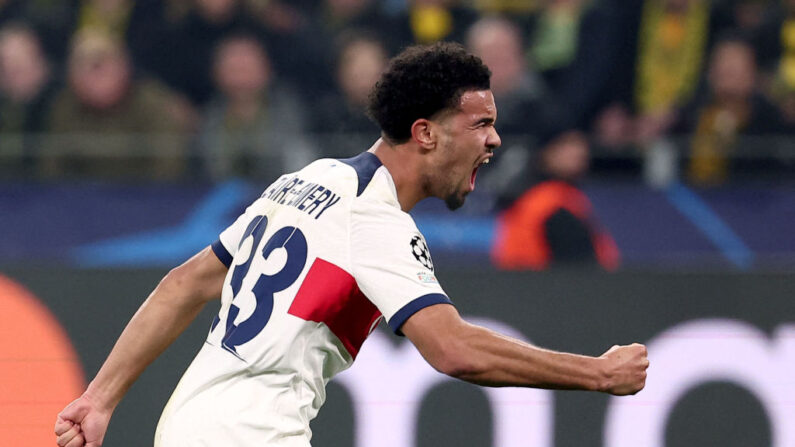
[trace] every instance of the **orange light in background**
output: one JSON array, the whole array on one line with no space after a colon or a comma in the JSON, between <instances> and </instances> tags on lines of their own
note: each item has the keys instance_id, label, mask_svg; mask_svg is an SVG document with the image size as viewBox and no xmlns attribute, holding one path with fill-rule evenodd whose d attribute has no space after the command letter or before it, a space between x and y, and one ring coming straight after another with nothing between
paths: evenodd
<instances>
[{"instance_id":1,"label":"orange light in background","mask_svg":"<svg viewBox=\"0 0 795 447\"><path fill-rule=\"evenodd\" d=\"M47 308L31 293L14 281L0 275L0 432L2 436L1 445L26 446L41 446L56 445L53 429L57 413L67 404L79 396L86 387L83 370L74 348L65 331Z\"/></svg>"}]
</instances>

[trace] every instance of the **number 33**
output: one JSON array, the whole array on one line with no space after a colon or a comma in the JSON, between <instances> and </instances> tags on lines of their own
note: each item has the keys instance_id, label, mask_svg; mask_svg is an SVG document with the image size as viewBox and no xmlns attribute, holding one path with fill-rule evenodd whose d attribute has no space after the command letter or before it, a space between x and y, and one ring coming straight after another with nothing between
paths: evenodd
<instances>
[{"instance_id":1,"label":"number 33","mask_svg":"<svg viewBox=\"0 0 795 447\"><path fill-rule=\"evenodd\" d=\"M241 290L243 281L248 274L255 257L268 224L267 216L256 216L249 225L240 241L238 248L242 247L248 238L253 238L251 251L245 263L234 266L230 283L233 293L232 303L229 308L226 318L225 333L222 339L222 347L238 356L237 347L250 341L264 329L272 314L274 302L274 294L290 287L300 275L306 263L307 255L307 243L304 234L296 227L288 226L280 229L271 236L261 249L262 258L266 260L276 248L285 248L287 255L287 259L282 269L272 275L260 274L252 289L256 302L255 308L251 315L239 324L234 324L240 310L234 303ZM220 319L216 318L210 331L214 330Z\"/></svg>"}]
</instances>

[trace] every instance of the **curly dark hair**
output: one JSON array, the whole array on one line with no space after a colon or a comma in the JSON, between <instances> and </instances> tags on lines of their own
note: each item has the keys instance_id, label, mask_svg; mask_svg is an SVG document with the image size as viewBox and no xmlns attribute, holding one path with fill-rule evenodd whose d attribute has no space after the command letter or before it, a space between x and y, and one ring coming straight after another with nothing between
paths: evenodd
<instances>
[{"instance_id":1,"label":"curly dark hair","mask_svg":"<svg viewBox=\"0 0 795 447\"><path fill-rule=\"evenodd\" d=\"M422 118L430 118L442 110L457 107L463 93L474 90L489 90L491 72L479 58L469 53L459 43L441 42L430 45L420 45L409 47L391 60L388 67L370 93L367 111L368 116L379 125L385 137L393 143L405 143L411 136L411 126L415 120Z\"/></svg>"}]
</instances>

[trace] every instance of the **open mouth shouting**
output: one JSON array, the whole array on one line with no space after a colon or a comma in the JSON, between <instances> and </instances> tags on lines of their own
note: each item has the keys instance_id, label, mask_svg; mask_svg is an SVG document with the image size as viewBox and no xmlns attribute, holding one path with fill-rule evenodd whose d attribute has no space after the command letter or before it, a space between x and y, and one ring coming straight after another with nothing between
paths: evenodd
<instances>
[{"instance_id":1,"label":"open mouth shouting","mask_svg":"<svg viewBox=\"0 0 795 447\"><path fill-rule=\"evenodd\" d=\"M476 165L473 169L471 174L469 188L470 192L474 190L477 173L480 167L489 163L491 158L492 154L488 154L487 156L478 163Z\"/></svg>"}]
</instances>

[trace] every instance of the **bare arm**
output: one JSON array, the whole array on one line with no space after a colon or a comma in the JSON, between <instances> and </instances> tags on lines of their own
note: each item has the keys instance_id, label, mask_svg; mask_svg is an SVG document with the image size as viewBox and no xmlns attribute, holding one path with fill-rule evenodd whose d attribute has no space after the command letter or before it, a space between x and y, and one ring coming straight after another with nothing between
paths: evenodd
<instances>
[{"instance_id":1,"label":"bare arm","mask_svg":"<svg viewBox=\"0 0 795 447\"><path fill-rule=\"evenodd\" d=\"M408 319L402 327L403 333L412 341L423 356L434 368L448 375L476 384L488 386L517 386L556 389L576 389L608 392L614 394L633 394L644 387L648 363L645 347L637 344L620 347L615 346L600 357L592 357L545 350L464 321L452 305L436 305L422 309Z\"/></svg>"},{"instance_id":2,"label":"bare arm","mask_svg":"<svg viewBox=\"0 0 795 447\"><path fill-rule=\"evenodd\" d=\"M141 306L122 333L102 367L81 398L69 405L59 414L56 429L59 445L80 446L85 445L91 447L100 445L111 414L129 388L151 362L155 360L192 322L207 302L220 296L227 268L208 247L178 267L169 272ZM82 436L85 444L74 441Z\"/></svg>"}]
</instances>

